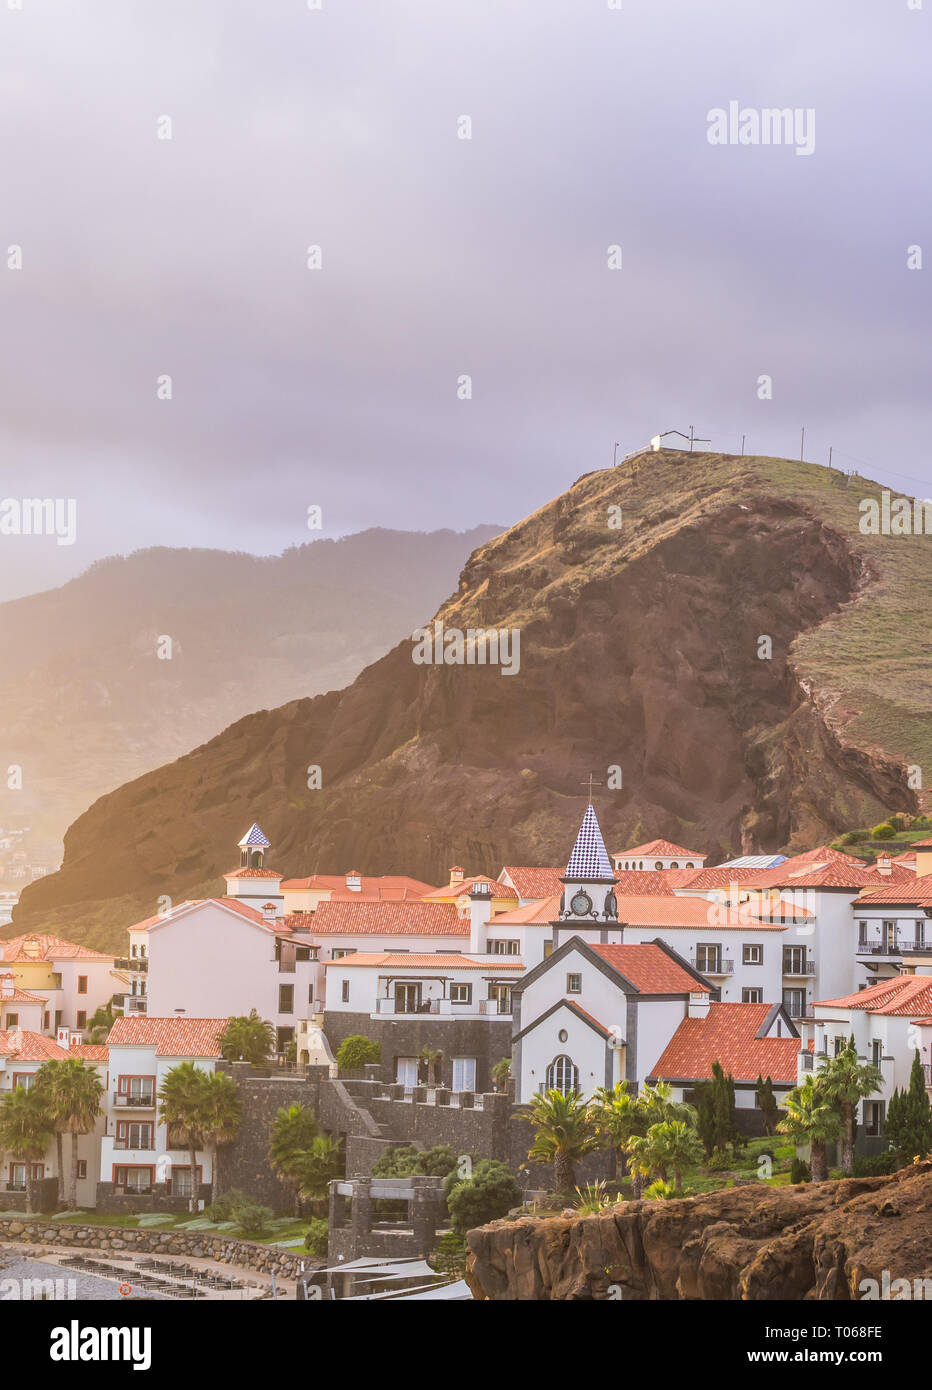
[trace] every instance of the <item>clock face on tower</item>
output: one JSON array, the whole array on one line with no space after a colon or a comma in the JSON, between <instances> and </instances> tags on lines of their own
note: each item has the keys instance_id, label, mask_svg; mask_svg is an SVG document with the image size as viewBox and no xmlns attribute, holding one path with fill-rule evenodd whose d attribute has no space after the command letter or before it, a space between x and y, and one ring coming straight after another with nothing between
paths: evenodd
<instances>
[{"instance_id":1,"label":"clock face on tower","mask_svg":"<svg viewBox=\"0 0 932 1390\"><path fill-rule=\"evenodd\" d=\"M570 907L574 917L586 916L591 913L593 904L591 899L587 893L583 891L576 892L571 900Z\"/></svg>"}]
</instances>

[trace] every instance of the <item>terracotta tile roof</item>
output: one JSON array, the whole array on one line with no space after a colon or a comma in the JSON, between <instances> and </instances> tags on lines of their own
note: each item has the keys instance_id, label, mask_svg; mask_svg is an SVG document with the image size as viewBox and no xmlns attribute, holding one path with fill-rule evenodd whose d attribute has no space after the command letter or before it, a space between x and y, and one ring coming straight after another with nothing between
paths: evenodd
<instances>
[{"instance_id":1,"label":"terracotta tile roof","mask_svg":"<svg viewBox=\"0 0 932 1390\"><path fill-rule=\"evenodd\" d=\"M915 873L901 866L893 865L888 873L883 874L859 861L855 863L846 862L847 857L841 856L828 862L816 861L803 864L790 860L772 869L752 872L743 881L743 885L764 888L848 888L856 891L869 886L885 887L899 883L916 884Z\"/></svg>"},{"instance_id":2,"label":"terracotta tile roof","mask_svg":"<svg viewBox=\"0 0 932 1390\"><path fill-rule=\"evenodd\" d=\"M228 880L233 879L271 879L280 880L283 876L278 872L272 869L260 868L241 868L223 875L224 879Z\"/></svg>"},{"instance_id":3,"label":"terracotta tile roof","mask_svg":"<svg viewBox=\"0 0 932 1390\"><path fill-rule=\"evenodd\" d=\"M640 994L680 994L694 992L710 992L710 986L699 982L676 962L661 946L653 943L638 944L593 944L590 949L603 958L615 970L633 984Z\"/></svg>"},{"instance_id":4,"label":"terracotta tile roof","mask_svg":"<svg viewBox=\"0 0 932 1390\"><path fill-rule=\"evenodd\" d=\"M687 849L665 839L659 838L634 847L621 850L616 852L613 857L618 858L653 856L662 858L673 857L701 860L707 857L707 853Z\"/></svg>"},{"instance_id":5,"label":"terracotta tile roof","mask_svg":"<svg viewBox=\"0 0 932 1390\"><path fill-rule=\"evenodd\" d=\"M88 1061L96 1061L107 1062L109 1058L109 1047L105 1044L74 1044L69 1047L68 1055L78 1057Z\"/></svg>"},{"instance_id":6,"label":"terracotta tile roof","mask_svg":"<svg viewBox=\"0 0 932 1390\"><path fill-rule=\"evenodd\" d=\"M114 961L114 956L93 950L83 945L66 941L50 934L25 934L0 943L0 960L4 963L15 961L63 959L94 959ZM24 945L35 943L35 951L25 952Z\"/></svg>"},{"instance_id":7,"label":"terracotta tile roof","mask_svg":"<svg viewBox=\"0 0 932 1390\"><path fill-rule=\"evenodd\" d=\"M107 1043L110 1048L122 1046L155 1046L156 1056L216 1058L220 1056L218 1037L227 1027L228 1018L171 1018L134 1015L117 1018L108 1036Z\"/></svg>"},{"instance_id":8,"label":"terracotta tile roof","mask_svg":"<svg viewBox=\"0 0 932 1390\"><path fill-rule=\"evenodd\" d=\"M556 919L560 911L561 893L538 900L533 900L520 907L494 914L489 921L490 929L503 925L534 923L549 923Z\"/></svg>"},{"instance_id":9,"label":"terracotta tile roof","mask_svg":"<svg viewBox=\"0 0 932 1390\"><path fill-rule=\"evenodd\" d=\"M928 847L932 846L932 837L921 840L911 842L911 849Z\"/></svg>"},{"instance_id":10,"label":"terracotta tile roof","mask_svg":"<svg viewBox=\"0 0 932 1390\"><path fill-rule=\"evenodd\" d=\"M932 1011L932 975L902 975L880 982L861 991L839 998L816 1001L813 1008L855 1009L886 1016L919 1016L924 1017Z\"/></svg>"},{"instance_id":11,"label":"terracotta tile roof","mask_svg":"<svg viewBox=\"0 0 932 1390\"><path fill-rule=\"evenodd\" d=\"M797 1078L797 1060L801 1045L799 1038L761 1038L757 1036L773 1006L767 1003L756 1004L710 1002L707 1017L683 1019L653 1069L649 1079L680 1078L695 1080L711 1079L713 1062L718 1061L726 1073L741 1081L756 1081L758 1074L776 1081L795 1083Z\"/></svg>"},{"instance_id":12,"label":"terracotta tile roof","mask_svg":"<svg viewBox=\"0 0 932 1390\"><path fill-rule=\"evenodd\" d=\"M26 1030L13 1029L5 1031L0 1030L0 1056L24 1062L31 1061L65 1060L70 1054L52 1039L40 1034Z\"/></svg>"},{"instance_id":13,"label":"terracotta tile roof","mask_svg":"<svg viewBox=\"0 0 932 1390\"><path fill-rule=\"evenodd\" d=\"M213 903L230 910L256 923L273 926L273 923L267 923L262 911L233 897L223 896L203 899L189 900L176 904L167 912L150 917L134 924L127 930L132 931L148 931L154 927L171 920L184 910L208 903Z\"/></svg>"},{"instance_id":14,"label":"terracotta tile roof","mask_svg":"<svg viewBox=\"0 0 932 1390\"><path fill-rule=\"evenodd\" d=\"M891 883L889 878L880 880L884 886L868 886L858 895L853 905L870 905L876 903L895 903L907 906L932 906L932 874L927 874L917 877L915 873L905 870L898 882Z\"/></svg>"},{"instance_id":15,"label":"terracotta tile roof","mask_svg":"<svg viewBox=\"0 0 932 1390\"><path fill-rule=\"evenodd\" d=\"M917 857L914 851L907 851L894 857L891 862L894 864L909 868L915 869L917 864Z\"/></svg>"},{"instance_id":16,"label":"terracotta tile roof","mask_svg":"<svg viewBox=\"0 0 932 1390\"><path fill-rule=\"evenodd\" d=\"M621 871L616 874L615 897L640 896L673 896L676 876L683 875L687 880L703 871L697 869L685 870L635 870Z\"/></svg>"},{"instance_id":17,"label":"terracotta tile roof","mask_svg":"<svg viewBox=\"0 0 932 1390\"><path fill-rule=\"evenodd\" d=\"M490 885L490 897L517 900L519 895L511 886L483 875L476 875L438 889L434 889L423 895L424 901L430 901L452 897L456 898L469 893L473 885L477 883L484 883Z\"/></svg>"},{"instance_id":18,"label":"terracotta tile roof","mask_svg":"<svg viewBox=\"0 0 932 1390\"><path fill-rule=\"evenodd\" d=\"M471 958L458 954L436 954L355 952L350 955L325 962L325 968L364 967L387 967L406 970L439 969L447 970L473 969L496 973L502 970L525 970L523 963L496 957L489 957L481 959Z\"/></svg>"},{"instance_id":19,"label":"terracotta tile roof","mask_svg":"<svg viewBox=\"0 0 932 1390\"><path fill-rule=\"evenodd\" d=\"M357 934L362 935L439 936L469 936L468 924L460 917L455 904L419 901L385 902L340 901L321 901L314 914L311 930L313 936Z\"/></svg>"},{"instance_id":20,"label":"terracotta tile roof","mask_svg":"<svg viewBox=\"0 0 932 1390\"><path fill-rule=\"evenodd\" d=\"M676 929L740 930L749 931L784 931L786 923L782 920L761 920L756 908L740 906L729 908L699 897L648 897L623 897L618 900L619 924L637 927Z\"/></svg>"},{"instance_id":21,"label":"terracotta tile roof","mask_svg":"<svg viewBox=\"0 0 932 1390\"><path fill-rule=\"evenodd\" d=\"M0 974L0 1004L7 1003L35 1003L44 1004L48 1003L47 998L19 988L14 984L14 988L8 993L3 993L3 980L14 981L13 973Z\"/></svg>"},{"instance_id":22,"label":"terracotta tile roof","mask_svg":"<svg viewBox=\"0 0 932 1390\"><path fill-rule=\"evenodd\" d=\"M505 865L502 870L502 874L507 873L515 887L520 898L527 899L540 899L560 894L562 890L561 880L565 871L559 867L531 867Z\"/></svg>"},{"instance_id":23,"label":"terracotta tile roof","mask_svg":"<svg viewBox=\"0 0 932 1390\"><path fill-rule=\"evenodd\" d=\"M420 898L427 894L435 891L435 887L409 876L401 875L368 876L360 875L360 891L346 889L347 874L339 875L314 875L284 880L280 885L282 891L328 890L334 892L344 892L357 899L369 897L375 899L392 896Z\"/></svg>"},{"instance_id":24,"label":"terracotta tile roof","mask_svg":"<svg viewBox=\"0 0 932 1390\"><path fill-rule=\"evenodd\" d=\"M740 887L751 884L760 873L769 871L759 869L721 866L711 866L700 869L683 869L660 871L672 890L703 891L716 888Z\"/></svg>"}]
</instances>

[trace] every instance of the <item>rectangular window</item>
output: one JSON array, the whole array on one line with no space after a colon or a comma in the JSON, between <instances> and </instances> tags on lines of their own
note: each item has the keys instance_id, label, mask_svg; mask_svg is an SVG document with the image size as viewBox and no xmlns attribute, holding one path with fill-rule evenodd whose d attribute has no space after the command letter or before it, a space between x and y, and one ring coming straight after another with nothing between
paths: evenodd
<instances>
[{"instance_id":1,"label":"rectangular window","mask_svg":"<svg viewBox=\"0 0 932 1390\"><path fill-rule=\"evenodd\" d=\"M77 1162L77 1175L78 1179L87 1179L87 1159L79 1159Z\"/></svg>"},{"instance_id":2,"label":"rectangular window","mask_svg":"<svg viewBox=\"0 0 932 1390\"><path fill-rule=\"evenodd\" d=\"M412 1088L417 1084L418 1068L418 1062L416 1057L396 1057L396 1084L401 1084L408 1088Z\"/></svg>"},{"instance_id":3,"label":"rectangular window","mask_svg":"<svg viewBox=\"0 0 932 1390\"><path fill-rule=\"evenodd\" d=\"M331 953L331 958L335 960L340 959L355 952L352 948L334 948ZM397 953L394 949L393 947L393 953Z\"/></svg>"},{"instance_id":4,"label":"rectangular window","mask_svg":"<svg viewBox=\"0 0 932 1390\"><path fill-rule=\"evenodd\" d=\"M783 989L782 994L782 1001L787 1014L792 1018L800 1018L805 1016L806 1010L806 992L802 989Z\"/></svg>"},{"instance_id":5,"label":"rectangular window","mask_svg":"<svg viewBox=\"0 0 932 1390\"><path fill-rule=\"evenodd\" d=\"M118 1121L116 1126L117 1146L132 1150L146 1150L154 1147L154 1125L150 1122L140 1122Z\"/></svg>"},{"instance_id":6,"label":"rectangular window","mask_svg":"<svg viewBox=\"0 0 932 1390\"><path fill-rule=\"evenodd\" d=\"M450 998L452 1003L456 1004L467 1005L472 1003L472 985L467 983L454 983L450 985Z\"/></svg>"},{"instance_id":7,"label":"rectangular window","mask_svg":"<svg viewBox=\"0 0 932 1390\"><path fill-rule=\"evenodd\" d=\"M872 1063L876 1066L880 1066L882 1059L882 1042L879 1038L872 1040Z\"/></svg>"},{"instance_id":8,"label":"rectangular window","mask_svg":"<svg viewBox=\"0 0 932 1390\"><path fill-rule=\"evenodd\" d=\"M867 945L868 929L868 923L864 920L859 920L857 924L858 928L858 950L864 951Z\"/></svg>"},{"instance_id":9,"label":"rectangular window","mask_svg":"<svg viewBox=\"0 0 932 1390\"><path fill-rule=\"evenodd\" d=\"M918 949L925 945L925 938L926 924L925 919L915 920L915 944Z\"/></svg>"},{"instance_id":10,"label":"rectangular window","mask_svg":"<svg viewBox=\"0 0 932 1390\"><path fill-rule=\"evenodd\" d=\"M582 990L582 976L578 973L569 973L566 978L566 990L567 994L581 994Z\"/></svg>"},{"instance_id":11,"label":"rectangular window","mask_svg":"<svg viewBox=\"0 0 932 1390\"><path fill-rule=\"evenodd\" d=\"M87 994L87 985L88 977L85 975L79 975L77 981L77 994Z\"/></svg>"},{"instance_id":12,"label":"rectangular window","mask_svg":"<svg viewBox=\"0 0 932 1390\"><path fill-rule=\"evenodd\" d=\"M294 986L289 984L281 984L279 987L279 1013L293 1013L294 991Z\"/></svg>"},{"instance_id":13,"label":"rectangular window","mask_svg":"<svg viewBox=\"0 0 932 1390\"><path fill-rule=\"evenodd\" d=\"M150 1076L129 1076L121 1075L118 1079L118 1094L122 1100L123 1104L150 1105L154 1104L155 1090L155 1078Z\"/></svg>"},{"instance_id":14,"label":"rectangular window","mask_svg":"<svg viewBox=\"0 0 932 1390\"><path fill-rule=\"evenodd\" d=\"M742 963L746 965L762 965L762 945L759 943L744 943L742 949Z\"/></svg>"},{"instance_id":15,"label":"rectangular window","mask_svg":"<svg viewBox=\"0 0 932 1390\"><path fill-rule=\"evenodd\" d=\"M883 938L883 943L886 953L891 954L896 953L898 949L898 930L896 920L884 920L882 924Z\"/></svg>"},{"instance_id":16,"label":"rectangular window","mask_svg":"<svg viewBox=\"0 0 932 1390\"><path fill-rule=\"evenodd\" d=\"M476 1084L476 1059L472 1057L452 1057L452 1088L454 1092L474 1091Z\"/></svg>"},{"instance_id":17,"label":"rectangular window","mask_svg":"<svg viewBox=\"0 0 932 1390\"><path fill-rule=\"evenodd\" d=\"M696 969L701 973L710 972L715 973L719 970L721 962L721 947L716 944L697 944L696 951Z\"/></svg>"},{"instance_id":18,"label":"rectangular window","mask_svg":"<svg viewBox=\"0 0 932 1390\"><path fill-rule=\"evenodd\" d=\"M847 1040L843 1037L838 1036L834 1038L834 1056L839 1057L844 1049Z\"/></svg>"},{"instance_id":19,"label":"rectangular window","mask_svg":"<svg viewBox=\"0 0 932 1390\"><path fill-rule=\"evenodd\" d=\"M172 1195L189 1198L192 1196L192 1178L190 1166L172 1166L170 1180ZM196 1172L197 1182L200 1183L201 1170L199 1166Z\"/></svg>"},{"instance_id":20,"label":"rectangular window","mask_svg":"<svg viewBox=\"0 0 932 1390\"><path fill-rule=\"evenodd\" d=\"M11 1163L10 1168L9 1190L25 1192L27 1187L27 1167L25 1163ZM33 1181L41 1181L44 1176L44 1164L31 1164L31 1175Z\"/></svg>"},{"instance_id":21,"label":"rectangular window","mask_svg":"<svg viewBox=\"0 0 932 1390\"><path fill-rule=\"evenodd\" d=\"M882 1137L884 1126L884 1117L885 1103L881 1101L874 1101L866 1100L864 1104L864 1120L865 1132L869 1137Z\"/></svg>"},{"instance_id":22,"label":"rectangular window","mask_svg":"<svg viewBox=\"0 0 932 1390\"><path fill-rule=\"evenodd\" d=\"M345 1003L349 1002L350 996L350 981L345 979L341 983L341 1002Z\"/></svg>"},{"instance_id":23,"label":"rectangular window","mask_svg":"<svg viewBox=\"0 0 932 1390\"><path fill-rule=\"evenodd\" d=\"M741 995L742 1003L753 1003L755 1004L763 1002L763 992L762 988L756 987L754 988L743 988Z\"/></svg>"},{"instance_id":24,"label":"rectangular window","mask_svg":"<svg viewBox=\"0 0 932 1390\"><path fill-rule=\"evenodd\" d=\"M76 1017L76 1025L78 1029L82 1029L86 1027L87 1016L85 1011L78 1011Z\"/></svg>"},{"instance_id":25,"label":"rectangular window","mask_svg":"<svg viewBox=\"0 0 932 1390\"><path fill-rule=\"evenodd\" d=\"M119 1188L123 1188L126 1192L141 1193L150 1191L153 1184L153 1169L149 1167L137 1167L117 1166L114 1170L114 1183Z\"/></svg>"},{"instance_id":26,"label":"rectangular window","mask_svg":"<svg viewBox=\"0 0 932 1390\"><path fill-rule=\"evenodd\" d=\"M33 1084L35 1080L35 1073L16 1073L14 1072L12 1076L12 1089L22 1088L29 1089Z\"/></svg>"},{"instance_id":27,"label":"rectangular window","mask_svg":"<svg viewBox=\"0 0 932 1390\"><path fill-rule=\"evenodd\" d=\"M488 953L495 955L518 955L520 944L518 940L504 939L488 940Z\"/></svg>"},{"instance_id":28,"label":"rectangular window","mask_svg":"<svg viewBox=\"0 0 932 1390\"><path fill-rule=\"evenodd\" d=\"M490 983L488 993L489 1007L491 1012L501 1014L511 1014L511 990L509 985L497 983Z\"/></svg>"},{"instance_id":29,"label":"rectangular window","mask_svg":"<svg viewBox=\"0 0 932 1390\"><path fill-rule=\"evenodd\" d=\"M417 983L396 983L394 987L395 1007L395 1013L418 1013L421 1009L421 985Z\"/></svg>"},{"instance_id":30,"label":"rectangular window","mask_svg":"<svg viewBox=\"0 0 932 1390\"><path fill-rule=\"evenodd\" d=\"M554 944L552 939L551 939L544 942L543 956L544 960L552 955L554 948Z\"/></svg>"},{"instance_id":31,"label":"rectangular window","mask_svg":"<svg viewBox=\"0 0 932 1390\"><path fill-rule=\"evenodd\" d=\"M8 1013L6 1017L6 1026L9 1030L18 1026L18 1013Z\"/></svg>"}]
</instances>

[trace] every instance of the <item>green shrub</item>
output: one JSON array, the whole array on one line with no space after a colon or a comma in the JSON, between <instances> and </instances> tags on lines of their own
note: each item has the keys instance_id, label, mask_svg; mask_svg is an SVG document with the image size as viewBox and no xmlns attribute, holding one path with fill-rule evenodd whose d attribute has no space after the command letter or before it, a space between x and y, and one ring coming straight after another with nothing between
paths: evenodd
<instances>
[{"instance_id":1,"label":"green shrub","mask_svg":"<svg viewBox=\"0 0 932 1390\"><path fill-rule=\"evenodd\" d=\"M810 1166L803 1160L796 1156L794 1156L791 1163L790 1174L790 1180L792 1185L809 1182L811 1181L811 1173Z\"/></svg>"},{"instance_id":2,"label":"green shrub","mask_svg":"<svg viewBox=\"0 0 932 1390\"><path fill-rule=\"evenodd\" d=\"M372 1176L380 1177L435 1176L445 1178L456 1170L458 1158L449 1145L438 1145L424 1151L417 1150L413 1145L397 1145L383 1152L372 1169Z\"/></svg>"},{"instance_id":3,"label":"green shrub","mask_svg":"<svg viewBox=\"0 0 932 1390\"><path fill-rule=\"evenodd\" d=\"M259 1238L265 1234L269 1225L274 1219L274 1213L270 1208L248 1201L234 1210L233 1218L244 1236L248 1238Z\"/></svg>"},{"instance_id":4,"label":"green shrub","mask_svg":"<svg viewBox=\"0 0 932 1390\"><path fill-rule=\"evenodd\" d=\"M888 840L894 838L896 832L892 824L888 821L874 826L871 831L871 838L875 840Z\"/></svg>"},{"instance_id":5,"label":"green shrub","mask_svg":"<svg viewBox=\"0 0 932 1390\"><path fill-rule=\"evenodd\" d=\"M881 1154L869 1157L855 1157L853 1161L852 1174L856 1177L864 1177L886 1175L896 1172L899 1165L895 1151L887 1150Z\"/></svg>"},{"instance_id":6,"label":"green shrub","mask_svg":"<svg viewBox=\"0 0 932 1390\"><path fill-rule=\"evenodd\" d=\"M464 1240L453 1231L447 1231L438 1239L436 1248L429 1257L429 1262L435 1270L456 1279L462 1278L465 1272L466 1262L466 1250Z\"/></svg>"},{"instance_id":7,"label":"green shrub","mask_svg":"<svg viewBox=\"0 0 932 1390\"><path fill-rule=\"evenodd\" d=\"M731 1170L736 1166L733 1155L727 1150L720 1148L715 1148L703 1165L709 1172L718 1172Z\"/></svg>"},{"instance_id":8,"label":"green shrub","mask_svg":"<svg viewBox=\"0 0 932 1390\"><path fill-rule=\"evenodd\" d=\"M672 1200L676 1195L674 1185L662 1179L657 1179L645 1190L644 1195L645 1199L654 1200Z\"/></svg>"},{"instance_id":9,"label":"green shrub","mask_svg":"<svg viewBox=\"0 0 932 1390\"><path fill-rule=\"evenodd\" d=\"M842 835L840 839L840 844L844 846L848 846L856 844L862 840L864 832L856 831L849 831Z\"/></svg>"},{"instance_id":10,"label":"green shrub","mask_svg":"<svg viewBox=\"0 0 932 1390\"><path fill-rule=\"evenodd\" d=\"M499 1161L486 1159L474 1164L471 1179L457 1182L448 1193L447 1199L453 1231L462 1238L470 1230L503 1217L523 1200L523 1191L514 1174L507 1165Z\"/></svg>"},{"instance_id":11,"label":"green shrub","mask_svg":"<svg viewBox=\"0 0 932 1390\"><path fill-rule=\"evenodd\" d=\"M328 1223L326 1219L320 1218L313 1218L310 1223L305 1237L304 1246L307 1251L318 1257L326 1257L328 1250Z\"/></svg>"},{"instance_id":12,"label":"green shrub","mask_svg":"<svg viewBox=\"0 0 932 1390\"><path fill-rule=\"evenodd\" d=\"M229 1221L235 1218L235 1213L237 1209L250 1203L251 1199L247 1193L237 1189L231 1189L218 1195L212 1204L206 1207L203 1213L204 1217L210 1221L219 1222Z\"/></svg>"},{"instance_id":13,"label":"green shrub","mask_svg":"<svg viewBox=\"0 0 932 1390\"><path fill-rule=\"evenodd\" d=\"M381 1044L370 1040L362 1035L350 1035L343 1040L337 1052L336 1059L338 1068L342 1070L360 1070L366 1065L379 1063L381 1059Z\"/></svg>"},{"instance_id":14,"label":"green shrub","mask_svg":"<svg viewBox=\"0 0 932 1390\"><path fill-rule=\"evenodd\" d=\"M896 833L903 832L907 827L906 818L900 814L895 814L888 817L888 822L893 828Z\"/></svg>"}]
</instances>

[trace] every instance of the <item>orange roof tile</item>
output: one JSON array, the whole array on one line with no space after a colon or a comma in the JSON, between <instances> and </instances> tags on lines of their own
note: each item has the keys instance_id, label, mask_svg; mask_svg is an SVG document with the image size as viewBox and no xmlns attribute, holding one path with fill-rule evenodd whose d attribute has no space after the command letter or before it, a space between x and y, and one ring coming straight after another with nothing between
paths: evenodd
<instances>
[{"instance_id":1,"label":"orange roof tile","mask_svg":"<svg viewBox=\"0 0 932 1390\"><path fill-rule=\"evenodd\" d=\"M25 934L0 943L0 961L7 963L14 961L62 959L96 959L113 961L114 956L93 950L83 945L66 941L53 935L41 934ZM26 954L23 946L36 944L36 950Z\"/></svg>"},{"instance_id":2,"label":"orange roof tile","mask_svg":"<svg viewBox=\"0 0 932 1390\"><path fill-rule=\"evenodd\" d=\"M135 923L127 929L131 931L147 931L174 918L184 910L209 903L213 903L232 911L255 923L271 926L276 924L267 923L262 911L234 897L223 896L192 900L186 900L173 906L170 910Z\"/></svg>"},{"instance_id":3,"label":"orange roof tile","mask_svg":"<svg viewBox=\"0 0 932 1390\"><path fill-rule=\"evenodd\" d=\"M494 914L489 921L490 929L502 925L537 923L549 923L557 919L560 909L561 893L538 900L533 900L519 907Z\"/></svg>"},{"instance_id":4,"label":"orange roof tile","mask_svg":"<svg viewBox=\"0 0 932 1390\"><path fill-rule=\"evenodd\" d=\"M109 1058L109 1047L105 1044L85 1044L73 1044L69 1047L68 1055L78 1057L88 1061L96 1061L107 1062Z\"/></svg>"},{"instance_id":5,"label":"orange roof tile","mask_svg":"<svg viewBox=\"0 0 932 1390\"><path fill-rule=\"evenodd\" d=\"M223 875L224 879L228 880L233 879L275 879L279 880L283 877L279 872L271 869L261 868L241 868Z\"/></svg>"},{"instance_id":6,"label":"orange roof tile","mask_svg":"<svg viewBox=\"0 0 932 1390\"><path fill-rule=\"evenodd\" d=\"M28 1030L13 1029L4 1031L0 1029L0 1055L19 1061L31 1061L66 1060L69 1054L52 1039Z\"/></svg>"},{"instance_id":7,"label":"orange roof tile","mask_svg":"<svg viewBox=\"0 0 932 1390\"><path fill-rule=\"evenodd\" d=\"M884 886L871 886L864 889L855 900L854 905L870 905L874 903L895 903L907 906L932 906L932 873L917 877L915 873L904 869L902 878L897 882L891 883L889 878L879 880Z\"/></svg>"},{"instance_id":8,"label":"orange roof tile","mask_svg":"<svg viewBox=\"0 0 932 1390\"><path fill-rule=\"evenodd\" d=\"M814 1008L858 1009L881 1015L894 1016L925 1016L932 1011L932 975L902 975L878 983L854 994L834 999L815 1001Z\"/></svg>"},{"instance_id":9,"label":"orange roof tile","mask_svg":"<svg viewBox=\"0 0 932 1390\"><path fill-rule=\"evenodd\" d=\"M694 992L710 992L710 986L697 980L674 960L662 947L654 943L637 944L591 944L590 949L603 958L615 970L633 984L640 994L680 994Z\"/></svg>"},{"instance_id":10,"label":"orange roof tile","mask_svg":"<svg viewBox=\"0 0 932 1390\"><path fill-rule=\"evenodd\" d=\"M470 958L457 954L379 953L355 952L350 955L325 962L325 967L387 967L406 970L439 969L476 969L497 973L501 970L521 970L525 968L522 962L509 961L500 957Z\"/></svg>"},{"instance_id":11,"label":"orange roof tile","mask_svg":"<svg viewBox=\"0 0 932 1390\"><path fill-rule=\"evenodd\" d=\"M475 883L484 883L490 886L490 897L497 898L513 899L517 901L519 894L510 886L483 875L476 875L431 891L423 895L425 901L459 897L469 893Z\"/></svg>"},{"instance_id":12,"label":"orange roof tile","mask_svg":"<svg viewBox=\"0 0 932 1390\"><path fill-rule=\"evenodd\" d=\"M0 975L0 1003L35 1003L44 1004L48 1002L46 998L15 986L9 993L3 993L3 980L15 980L11 971Z\"/></svg>"},{"instance_id":13,"label":"orange roof tile","mask_svg":"<svg viewBox=\"0 0 932 1390\"><path fill-rule=\"evenodd\" d=\"M767 1003L757 1004L710 1002L706 1017L683 1019L651 1073L650 1080L679 1078L694 1080L711 1079L713 1062L718 1061L726 1073L741 1081L756 1081L758 1074L776 1081L796 1083L797 1059L801 1044L799 1038L761 1038L757 1036L773 1006Z\"/></svg>"},{"instance_id":14,"label":"orange roof tile","mask_svg":"<svg viewBox=\"0 0 932 1390\"><path fill-rule=\"evenodd\" d=\"M281 891L292 891L329 890L335 892L343 892L357 900L369 897L376 900L380 898L405 897L421 898L426 894L435 891L434 886L406 875L360 876L360 887L359 891L347 889L346 884L347 875L312 875L307 877L284 880L281 885Z\"/></svg>"},{"instance_id":15,"label":"orange roof tile","mask_svg":"<svg viewBox=\"0 0 932 1390\"><path fill-rule=\"evenodd\" d=\"M156 1056L217 1058L221 1055L218 1038L226 1028L229 1020L225 1018L170 1018L134 1015L116 1018L106 1042L110 1048L124 1046L155 1046Z\"/></svg>"},{"instance_id":16,"label":"orange roof tile","mask_svg":"<svg viewBox=\"0 0 932 1390\"><path fill-rule=\"evenodd\" d=\"M562 888L561 881L566 869L558 867L532 867L507 865L503 867L502 874L507 873L515 887L519 897L526 899L540 899L560 894Z\"/></svg>"},{"instance_id":17,"label":"orange roof tile","mask_svg":"<svg viewBox=\"0 0 932 1390\"><path fill-rule=\"evenodd\" d=\"M695 860L701 860L707 857L707 853L690 850L676 844L665 839L659 838L634 847L616 851L612 858L625 858L637 856L648 856L652 855L663 858L672 857L683 857Z\"/></svg>"},{"instance_id":18,"label":"orange roof tile","mask_svg":"<svg viewBox=\"0 0 932 1390\"><path fill-rule=\"evenodd\" d=\"M311 929L312 936L336 935L469 936L468 926L459 915L455 904L419 901L384 902L331 900L320 902L314 914Z\"/></svg>"},{"instance_id":19,"label":"orange roof tile","mask_svg":"<svg viewBox=\"0 0 932 1390\"><path fill-rule=\"evenodd\" d=\"M618 899L619 925L636 927L684 929L779 931L785 930L785 921L759 920L764 914L753 908L728 908L704 898L634 896Z\"/></svg>"}]
</instances>

